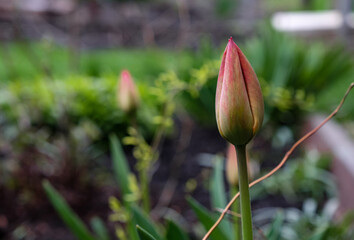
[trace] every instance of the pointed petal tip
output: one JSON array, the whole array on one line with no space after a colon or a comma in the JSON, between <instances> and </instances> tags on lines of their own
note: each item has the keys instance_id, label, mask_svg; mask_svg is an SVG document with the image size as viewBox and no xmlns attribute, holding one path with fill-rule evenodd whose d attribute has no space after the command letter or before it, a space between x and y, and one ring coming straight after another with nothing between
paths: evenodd
<instances>
[{"instance_id":1,"label":"pointed petal tip","mask_svg":"<svg viewBox=\"0 0 354 240\"><path fill-rule=\"evenodd\" d=\"M122 81L126 82L124 81L132 81L132 78L130 73L129 70L125 69L124 68L121 72L121 75L120 76L122 80Z\"/></svg>"},{"instance_id":2,"label":"pointed petal tip","mask_svg":"<svg viewBox=\"0 0 354 240\"><path fill-rule=\"evenodd\" d=\"M235 47L235 46L238 47L236 43L234 41L232 36L231 35L228 41L228 45L226 46Z\"/></svg>"},{"instance_id":3,"label":"pointed petal tip","mask_svg":"<svg viewBox=\"0 0 354 240\"><path fill-rule=\"evenodd\" d=\"M121 71L121 75L130 75L130 74L129 70L125 69L124 69Z\"/></svg>"}]
</instances>

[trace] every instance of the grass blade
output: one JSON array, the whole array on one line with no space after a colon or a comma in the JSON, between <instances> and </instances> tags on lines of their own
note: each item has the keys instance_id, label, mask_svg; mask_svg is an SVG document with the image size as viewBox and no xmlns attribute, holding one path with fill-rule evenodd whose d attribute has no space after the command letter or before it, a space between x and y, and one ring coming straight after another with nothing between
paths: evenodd
<instances>
[{"instance_id":1,"label":"grass blade","mask_svg":"<svg viewBox=\"0 0 354 240\"><path fill-rule=\"evenodd\" d=\"M162 239L159 234L157 230L157 228L153 223L153 222L138 206L134 205L131 206L131 207L134 219L137 225L138 225L147 230L156 240L160 240Z\"/></svg>"},{"instance_id":2,"label":"grass blade","mask_svg":"<svg viewBox=\"0 0 354 240\"><path fill-rule=\"evenodd\" d=\"M118 183L120 188L124 195L125 195L130 193L129 184L129 177L130 171L127 160L125 156L120 143L116 135L111 135L110 137L111 151L114 172Z\"/></svg>"},{"instance_id":3,"label":"grass blade","mask_svg":"<svg viewBox=\"0 0 354 240\"><path fill-rule=\"evenodd\" d=\"M109 240L109 234L107 229L103 221L98 217L93 217L91 221L91 226L95 234L99 240Z\"/></svg>"},{"instance_id":4,"label":"grass blade","mask_svg":"<svg viewBox=\"0 0 354 240\"><path fill-rule=\"evenodd\" d=\"M150 233L138 225L136 227L138 234L140 240L156 240Z\"/></svg>"},{"instance_id":5,"label":"grass blade","mask_svg":"<svg viewBox=\"0 0 354 240\"><path fill-rule=\"evenodd\" d=\"M189 204L190 205L197 216L197 217L206 230L210 229L213 225L214 223L217 219L216 215L215 215L210 212L204 207L197 202L196 200L191 197L187 197L187 200ZM225 229L223 225L220 225L218 229L217 227L212 233L210 237L215 240L224 239L230 239L224 233L228 230L226 229Z\"/></svg>"},{"instance_id":6,"label":"grass blade","mask_svg":"<svg viewBox=\"0 0 354 240\"><path fill-rule=\"evenodd\" d=\"M45 191L50 201L57 212L61 218L68 227L76 237L80 240L95 240L95 239L91 234L82 221L73 211L69 206L65 200L55 189L47 180L44 180L42 184Z\"/></svg>"}]
</instances>

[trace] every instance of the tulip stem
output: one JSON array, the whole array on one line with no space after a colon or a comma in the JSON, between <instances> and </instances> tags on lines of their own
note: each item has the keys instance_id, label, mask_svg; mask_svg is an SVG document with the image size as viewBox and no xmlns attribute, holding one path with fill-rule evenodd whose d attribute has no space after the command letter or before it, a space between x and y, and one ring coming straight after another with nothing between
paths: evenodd
<instances>
[{"instance_id":1,"label":"tulip stem","mask_svg":"<svg viewBox=\"0 0 354 240\"><path fill-rule=\"evenodd\" d=\"M240 218L238 217L234 217L234 240L241 240L241 225ZM235 202L232 206L232 211L236 213L240 213L240 203L239 201L235 201ZM236 195L239 191L237 186L233 185L231 187L231 196L232 196Z\"/></svg>"},{"instance_id":2,"label":"tulip stem","mask_svg":"<svg viewBox=\"0 0 354 240\"><path fill-rule=\"evenodd\" d=\"M242 240L253 240L252 225L251 205L249 193L247 162L246 155L246 145L235 145L236 152L237 156L238 169L239 177L239 184L241 204L241 216L242 236Z\"/></svg>"}]
</instances>

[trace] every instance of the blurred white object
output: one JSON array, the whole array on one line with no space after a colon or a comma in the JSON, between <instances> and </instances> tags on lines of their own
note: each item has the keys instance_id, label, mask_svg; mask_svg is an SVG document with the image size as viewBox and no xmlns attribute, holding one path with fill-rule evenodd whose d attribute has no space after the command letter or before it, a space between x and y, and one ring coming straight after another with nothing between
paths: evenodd
<instances>
[{"instance_id":1,"label":"blurred white object","mask_svg":"<svg viewBox=\"0 0 354 240\"><path fill-rule=\"evenodd\" d=\"M312 11L292 12L281 12L275 13L272 17L271 21L274 28L279 31L288 32L298 32L313 31L336 30L342 27L343 21L343 17L340 11L333 10L329 11L314 12Z\"/></svg>"}]
</instances>

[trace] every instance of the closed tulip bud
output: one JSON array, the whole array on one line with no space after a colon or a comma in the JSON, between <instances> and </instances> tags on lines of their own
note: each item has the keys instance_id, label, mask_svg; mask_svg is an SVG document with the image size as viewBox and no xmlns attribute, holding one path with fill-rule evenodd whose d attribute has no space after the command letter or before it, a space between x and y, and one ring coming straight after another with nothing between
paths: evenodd
<instances>
[{"instance_id":1,"label":"closed tulip bud","mask_svg":"<svg viewBox=\"0 0 354 240\"><path fill-rule=\"evenodd\" d=\"M237 45L233 41L231 37L225 50L222 60L218 78L216 94L216 118L219 131L222 137L234 145L244 145L248 143L258 131L260 128L263 120L264 112L264 103L259 82L255 73L252 67Z\"/></svg>"},{"instance_id":2,"label":"closed tulip bud","mask_svg":"<svg viewBox=\"0 0 354 240\"><path fill-rule=\"evenodd\" d=\"M237 157L236 153L235 146L231 144L229 144L227 152L226 165L226 178L228 182L231 186L237 186L239 181L238 168L237 161ZM253 177L255 173L254 172L255 167L249 162L248 152L246 152L248 175L250 181Z\"/></svg>"},{"instance_id":3,"label":"closed tulip bud","mask_svg":"<svg viewBox=\"0 0 354 240\"><path fill-rule=\"evenodd\" d=\"M130 114L131 113L135 112L138 107L140 103L139 95L135 84L128 70L123 70L121 73L120 80L117 93L117 99L119 107L125 112Z\"/></svg>"}]
</instances>

